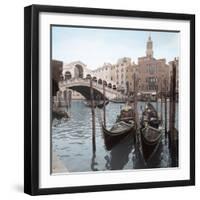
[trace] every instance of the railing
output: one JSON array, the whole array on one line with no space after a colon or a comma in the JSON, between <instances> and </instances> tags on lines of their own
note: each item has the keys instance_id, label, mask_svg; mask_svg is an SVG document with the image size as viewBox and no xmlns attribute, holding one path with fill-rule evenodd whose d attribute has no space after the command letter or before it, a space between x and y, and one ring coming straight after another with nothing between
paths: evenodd
<instances>
[{"instance_id":1,"label":"railing","mask_svg":"<svg viewBox=\"0 0 200 200\"><path fill-rule=\"evenodd\" d=\"M72 85L77 83L78 85L80 82L80 86L82 84L86 85L85 84L88 86L90 85L90 79L74 78L71 79L62 81L59 82L59 87L65 87L67 85L73 84ZM98 83L97 81L93 81L93 87L99 89L99 90L103 90L103 85ZM105 87L106 91L111 92L109 93L119 94L119 92L115 90L114 89L107 86Z\"/></svg>"}]
</instances>

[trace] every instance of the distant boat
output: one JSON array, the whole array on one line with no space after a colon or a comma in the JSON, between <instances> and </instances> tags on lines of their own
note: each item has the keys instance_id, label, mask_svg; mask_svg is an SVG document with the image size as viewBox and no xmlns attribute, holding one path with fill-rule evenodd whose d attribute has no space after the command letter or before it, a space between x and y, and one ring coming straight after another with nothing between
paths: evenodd
<instances>
[{"instance_id":1,"label":"distant boat","mask_svg":"<svg viewBox=\"0 0 200 200\"><path fill-rule=\"evenodd\" d=\"M113 103L125 103L127 101L124 99L111 99L110 101Z\"/></svg>"},{"instance_id":2,"label":"distant boat","mask_svg":"<svg viewBox=\"0 0 200 200\"><path fill-rule=\"evenodd\" d=\"M110 102L107 100L106 100L104 105L104 101L94 101L94 105L95 109L96 107L100 108L100 109L104 107L105 104L105 106ZM91 101L87 100L89 101L84 101L82 102L86 105L84 106L91 107Z\"/></svg>"},{"instance_id":3,"label":"distant boat","mask_svg":"<svg viewBox=\"0 0 200 200\"><path fill-rule=\"evenodd\" d=\"M126 105L121 111L120 115L118 116L115 124L114 124L110 130L106 129L106 128L102 123L102 129L103 129L105 145L108 151L109 150L110 150L125 137L130 134L134 134L136 130L136 125L134 117L133 109L129 106Z\"/></svg>"},{"instance_id":4,"label":"distant boat","mask_svg":"<svg viewBox=\"0 0 200 200\"><path fill-rule=\"evenodd\" d=\"M147 162L151 160L157 150L160 143L162 134L160 129L159 128L161 121L158 117L157 111L155 109L152 104L148 103L142 115L141 124L141 139L143 156L145 161Z\"/></svg>"},{"instance_id":5,"label":"distant boat","mask_svg":"<svg viewBox=\"0 0 200 200\"><path fill-rule=\"evenodd\" d=\"M132 102L135 100L131 97L132 98L128 97L130 98L127 97L125 98L119 98L111 99L110 102L115 103L126 103L127 101Z\"/></svg>"},{"instance_id":6,"label":"distant boat","mask_svg":"<svg viewBox=\"0 0 200 200\"><path fill-rule=\"evenodd\" d=\"M156 102L157 100L158 95L157 94L156 92L141 92L143 93L139 93L137 99L138 97L138 101L146 102L150 101L151 102Z\"/></svg>"},{"instance_id":7,"label":"distant boat","mask_svg":"<svg viewBox=\"0 0 200 200\"><path fill-rule=\"evenodd\" d=\"M69 116L67 112L63 110L59 110L53 109L52 114L52 120L55 118L59 120L63 118L67 118L65 119L69 118Z\"/></svg>"}]
</instances>

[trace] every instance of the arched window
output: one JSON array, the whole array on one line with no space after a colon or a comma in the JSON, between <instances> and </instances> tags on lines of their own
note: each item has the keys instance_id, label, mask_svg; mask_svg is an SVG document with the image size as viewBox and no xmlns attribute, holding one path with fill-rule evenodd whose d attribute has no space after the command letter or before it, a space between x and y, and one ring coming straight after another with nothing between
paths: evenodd
<instances>
[{"instance_id":1,"label":"arched window","mask_svg":"<svg viewBox=\"0 0 200 200\"><path fill-rule=\"evenodd\" d=\"M86 79L91 79L91 75L89 74L87 74L86 77Z\"/></svg>"},{"instance_id":2,"label":"arched window","mask_svg":"<svg viewBox=\"0 0 200 200\"><path fill-rule=\"evenodd\" d=\"M98 84L102 84L102 79L99 79L98 82Z\"/></svg>"},{"instance_id":3,"label":"arched window","mask_svg":"<svg viewBox=\"0 0 200 200\"><path fill-rule=\"evenodd\" d=\"M109 88L112 88L112 84L110 82L108 85Z\"/></svg>"},{"instance_id":4,"label":"arched window","mask_svg":"<svg viewBox=\"0 0 200 200\"><path fill-rule=\"evenodd\" d=\"M83 78L83 67L81 65L77 64L76 66L75 64L74 72L75 78Z\"/></svg>"},{"instance_id":5,"label":"arched window","mask_svg":"<svg viewBox=\"0 0 200 200\"><path fill-rule=\"evenodd\" d=\"M95 76L91 79L95 82L97 82L97 78Z\"/></svg>"},{"instance_id":6,"label":"arched window","mask_svg":"<svg viewBox=\"0 0 200 200\"><path fill-rule=\"evenodd\" d=\"M72 78L71 72L67 71L65 73L65 80L68 80Z\"/></svg>"},{"instance_id":7,"label":"arched window","mask_svg":"<svg viewBox=\"0 0 200 200\"><path fill-rule=\"evenodd\" d=\"M107 85L107 83L104 79L103 83L106 87Z\"/></svg>"}]
</instances>

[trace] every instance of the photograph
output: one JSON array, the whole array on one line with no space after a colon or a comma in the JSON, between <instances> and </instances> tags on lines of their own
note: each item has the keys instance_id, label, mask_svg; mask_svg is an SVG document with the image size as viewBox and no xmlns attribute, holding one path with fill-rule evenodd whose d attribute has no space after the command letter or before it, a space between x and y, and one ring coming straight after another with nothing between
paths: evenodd
<instances>
[{"instance_id":1,"label":"photograph","mask_svg":"<svg viewBox=\"0 0 200 200\"><path fill-rule=\"evenodd\" d=\"M159 30L153 29L121 28L51 24L50 29L50 97L50 144L51 159L50 164L50 171L51 175L66 174L108 172L127 171L162 168L179 168L179 75L180 41L180 30Z\"/></svg>"}]
</instances>

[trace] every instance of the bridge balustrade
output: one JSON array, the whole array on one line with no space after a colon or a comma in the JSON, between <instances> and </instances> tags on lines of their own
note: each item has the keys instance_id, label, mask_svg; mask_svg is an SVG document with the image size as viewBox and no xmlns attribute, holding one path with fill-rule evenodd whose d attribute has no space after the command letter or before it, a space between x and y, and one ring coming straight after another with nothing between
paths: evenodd
<instances>
[{"instance_id":1,"label":"bridge balustrade","mask_svg":"<svg viewBox=\"0 0 200 200\"><path fill-rule=\"evenodd\" d=\"M61 86L61 87L71 83L84 83L82 82L89 84L90 84L90 79L84 78L86 79L80 78L72 78L68 80L64 80L59 82L59 86ZM102 84L99 84L99 83L95 81L91 81L93 82L93 87L97 87L98 89L102 90L102 86L103 88ZM114 93L118 93L117 91L112 88L108 87L108 85L106 86L105 87L106 90L111 92L112 90L112 94L114 90Z\"/></svg>"}]
</instances>

